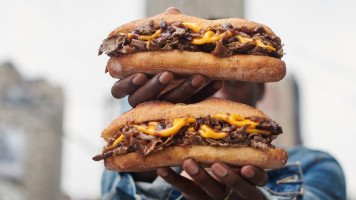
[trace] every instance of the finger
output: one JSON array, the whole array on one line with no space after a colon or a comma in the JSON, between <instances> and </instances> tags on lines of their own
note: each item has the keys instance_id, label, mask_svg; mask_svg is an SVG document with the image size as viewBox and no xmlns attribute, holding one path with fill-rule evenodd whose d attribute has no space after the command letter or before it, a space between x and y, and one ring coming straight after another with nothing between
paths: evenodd
<instances>
[{"instance_id":1,"label":"finger","mask_svg":"<svg viewBox=\"0 0 356 200\"><path fill-rule=\"evenodd\" d=\"M268 180L268 176L266 172L262 169L250 165L246 165L241 168L241 172L240 172L243 177L251 183L258 186L262 186L261 187L267 184Z\"/></svg>"},{"instance_id":2,"label":"finger","mask_svg":"<svg viewBox=\"0 0 356 200\"><path fill-rule=\"evenodd\" d=\"M207 194L199 185L188 179L175 173L171 168L165 167L161 167L156 170L158 175L168 183L172 185L178 189L179 191L183 193L186 198L191 199L212 199Z\"/></svg>"},{"instance_id":3,"label":"finger","mask_svg":"<svg viewBox=\"0 0 356 200\"><path fill-rule=\"evenodd\" d=\"M141 87L134 92L134 93L129 96L128 100L130 104L130 105L134 107L140 103L150 100L154 99L173 79L174 77L172 73L170 72L163 72L154 76L153 78L146 82L146 84Z\"/></svg>"},{"instance_id":4,"label":"finger","mask_svg":"<svg viewBox=\"0 0 356 200\"><path fill-rule=\"evenodd\" d=\"M223 85L223 81L218 80L214 80L212 81L211 81L207 84L201 89L197 92L191 96L186 100L186 103L196 103L204 100L210 97L218 91Z\"/></svg>"},{"instance_id":5,"label":"finger","mask_svg":"<svg viewBox=\"0 0 356 200\"><path fill-rule=\"evenodd\" d=\"M146 83L147 79L147 77L145 74L141 73L137 73L125 78L118 81L114 84L111 90L112 96L119 99L131 94L132 93L141 86Z\"/></svg>"},{"instance_id":6,"label":"finger","mask_svg":"<svg viewBox=\"0 0 356 200\"><path fill-rule=\"evenodd\" d=\"M160 99L174 103L181 102L187 99L201 87L205 84L207 80L206 79L203 75L194 75L185 80L185 81L178 86L167 93L164 96Z\"/></svg>"},{"instance_id":7,"label":"finger","mask_svg":"<svg viewBox=\"0 0 356 200\"><path fill-rule=\"evenodd\" d=\"M225 187L216 180L211 176L210 176L208 172L192 159L188 159L183 162L183 168L196 183L208 194L215 199L221 199L226 195L226 191Z\"/></svg>"},{"instance_id":8,"label":"finger","mask_svg":"<svg viewBox=\"0 0 356 200\"><path fill-rule=\"evenodd\" d=\"M233 189L236 194L241 197L247 199L264 199L263 195L256 187L256 186L245 180L241 175L237 173L232 169L230 167L223 163L214 163L211 168L212 168L212 172L225 184L230 188Z\"/></svg>"}]
</instances>

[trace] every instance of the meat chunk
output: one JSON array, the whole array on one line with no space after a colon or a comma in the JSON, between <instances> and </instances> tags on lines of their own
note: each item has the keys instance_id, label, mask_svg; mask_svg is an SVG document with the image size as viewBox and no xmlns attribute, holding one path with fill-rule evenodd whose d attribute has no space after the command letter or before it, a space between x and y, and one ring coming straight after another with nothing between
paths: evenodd
<instances>
[{"instance_id":1,"label":"meat chunk","mask_svg":"<svg viewBox=\"0 0 356 200\"><path fill-rule=\"evenodd\" d=\"M223 46L223 41L221 38L216 44L216 46L214 50L214 51L210 52L214 55L221 57L225 57L230 56L232 55L232 51L229 49L224 45Z\"/></svg>"}]
</instances>

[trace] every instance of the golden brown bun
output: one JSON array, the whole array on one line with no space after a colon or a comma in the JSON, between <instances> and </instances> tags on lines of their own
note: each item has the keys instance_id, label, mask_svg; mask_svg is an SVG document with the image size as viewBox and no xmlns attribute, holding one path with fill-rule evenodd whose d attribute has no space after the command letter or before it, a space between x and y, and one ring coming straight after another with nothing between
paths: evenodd
<instances>
[{"instance_id":1,"label":"golden brown bun","mask_svg":"<svg viewBox=\"0 0 356 200\"><path fill-rule=\"evenodd\" d=\"M186 76L199 73L207 76L213 79L232 80L237 80L255 82L275 82L283 79L286 73L286 67L284 61L280 60L280 59L267 56L249 55L235 55L227 57L219 57L210 53L200 52L191 52L179 50L172 50L170 51L158 51L140 52L129 54L125 54L118 57L111 57L107 64L107 69L112 77L121 79L135 73L142 72L151 75L167 70L179 75Z\"/></svg>"},{"instance_id":2,"label":"golden brown bun","mask_svg":"<svg viewBox=\"0 0 356 200\"><path fill-rule=\"evenodd\" d=\"M198 103L192 104L173 104L168 102L158 101L152 101L143 103L139 105L135 108L125 113L113 121L102 133L102 137L107 141L111 138L115 131L119 129L123 126L128 123L134 124L138 124L143 122L159 120L164 119L171 119L185 117L197 118L201 117L205 117L216 114L224 114L228 113L233 114L237 114L243 117L255 116L264 117L270 119L264 113L254 108L247 105L223 99L213 98Z\"/></svg>"},{"instance_id":3,"label":"golden brown bun","mask_svg":"<svg viewBox=\"0 0 356 200\"><path fill-rule=\"evenodd\" d=\"M265 29L267 35L273 36L275 35L271 29L265 25L239 18L232 18L212 20L208 20L204 19L183 14L178 9L173 7L168 7L164 12L153 17L149 17L144 19L132 21L119 27L110 33L109 36L111 36L120 33L128 33L137 28L145 25L150 20L154 20L154 26L158 28L158 25L161 20L165 20L168 25L170 25L176 22L189 22L198 23L209 26L217 26L222 25L226 23L230 23L233 27L240 27L244 26L252 30L258 26L263 26Z\"/></svg>"},{"instance_id":4,"label":"golden brown bun","mask_svg":"<svg viewBox=\"0 0 356 200\"><path fill-rule=\"evenodd\" d=\"M117 57L112 57L107 64L107 69L112 77L121 79L138 72L142 72L151 75L157 74L162 71L167 70L183 76L199 73L207 76L213 79L232 80L237 80L255 82L275 82L283 79L286 73L285 63L280 59L267 56L253 55L235 55L227 57L221 57L210 54L212 53L198 52L191 52L179 50L169 51L156 51L140 52L129 54L124 54ZM177 22L193 22L203 24L209 26L213 26L222 25L228 22L235 27L240 27L244 26L252 30L258 26L264 26L267 35L273 36L275 35L270 28L261 24L238 18L233 18L213 20L208 20L183 14L176 8L170 6L165 12L149 18L133 21L119 27L108 35L111 36L120 33L128 33L146 24L149 20L153 20L156 27L161 20L165 20L168 25Z\"/></svg>"},{"instance_id":5,"label":"golden brown bun","mask_svg":"<svg viewBox=\"0 0 356 200\"><path fill-rule=\"evenodd\" d=\"M105 159L105 165L107 169L118 171L144 171L154 169L161 166L179 166L185 159L190 158L194 159L203 164L211 164L215 162L224 162L232 165L239 166L250 164L262 168L277 168L282 166L286 163L288 156L286 152L282 149L259 150L249 147L231 147L209 146L175 146L173 147L167 147L162 150L153 153L146 156L141 156L136 153L130 153L118 156L112 156ZM243 117L256 116L268 118L264 113L254 108L247 105L223 99L212 98L195 104L173 104L168 102L156 101L145 102L139 105L135 108L125 113L112 122L102 133L102 136L107 142L115 132L127 123L138 124L143 122L184 117L198 118L216 114L223 114L228 113L233 114L237 114Z\"/></svg>"},{"instance_id":6,"label":"golden brown bun","mask_svg":"<svg viewBox=\"0 0 356 200\"><path fill-rule=\"evenodd\" d=\"M273 169L283 167L287 161L288 155L284 149L279 149L259 150L249 147L230 147L208 146L174 146L172 147L167 147L162 150L153 153L147 156L141 156L136 153L131 153L123 155L110 157L105 159L105 166L108 170L132 172L133 171L146 171L156 169L157 167L168 166L181 166L181 165L185 159L191 158L202 164L210 165L216 162L223 162L234 166L253 165L260 168L267 169Z\"/></svg>"}]
</instances>

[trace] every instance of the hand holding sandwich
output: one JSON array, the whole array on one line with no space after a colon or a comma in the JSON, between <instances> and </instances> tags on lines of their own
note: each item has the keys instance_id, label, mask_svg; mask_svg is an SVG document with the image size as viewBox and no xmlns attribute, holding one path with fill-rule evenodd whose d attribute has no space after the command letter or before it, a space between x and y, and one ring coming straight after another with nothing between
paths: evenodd
<instances>
[{"instance_id":1,"label":"hand holding sandwich","mask_svg":"<svg viewBox=\"0 0 356 200\"><path fill-rule=\"evenodd\" d=\"M222 81L214 80L212 81L200 74L196 74L184 79L177 79L176 75L168 71L164 71L150 78L145 74L141 73L137 73L116 82L113 86L111 91L113 96L116 98L122 98L129 95L129 102L132 107L136 107L140 103L156 99L174 103L185 102L192 103L201 101L211 96L222 87ZM174 88L168 91L167 88Z\"/></svg>"},{"instance_id":2,"label":"hand holding sandwich","mask_svg":"<svg viewBox=\"0 0 356 200\"><path fill-rule=\"evenodd\" d=\"M117 171L142 173L144 171L157 169L157 174L178 189L189 199L264 199L263 194L255 187L266 185L267 175L262 169L273 169L285 165L288 154L282 149L276 149L271 143L282 131L279 125L261 112L251 107L231 101L212 99L200 102L216 93L222 86L222 80L234 80L254 82L273 82L282 79L285 74L285 63L279 59L284 55L280 39L266 26L240 19L204 20L181 14L176 8L169 8L162 14L146 20L140 20L121 26L110 34L99 49L99 54L104 52L111 57L106 68L110 75L121 80L115 83L112 90L113 97L120 98L129 95L129 103L135 108L116 119L103 131L102 136L108 143L103 149L103 153L95 156L94 160L103 160L107 169ZM167 166L182 166L189 178L177 174ZM200 164L211 166L211 173L207 172ZM242 167L233 169L229 166L237 166ZM163 100L159 101L145 102L151 100ZM237 101L253 105L245 101ZM188 104L172 104L167 102ZM234 96L238 96L234 91Z\"/></svg>"},{"instance_id":3,"label":"hand holding sandwich","mask_svg":"<svg viewBox=\"0 0 356 200\"><path fill-rule=\"evenodd\" d=\"M181 176L176 173L171 169L167 167L157 169L157 174L163 178L166 181L178 189L188 200L195 199L254 199L256 200L265 199L264 195L255 186L263 186L268 182L268 177L265 171L256 167L249 165L244 166L240 168L233 168L223 163L214 163L211 168L211 172L206 170L192 159L188 159L183 162L183 167L184 171Z\"/></svg>"}]
</instances>

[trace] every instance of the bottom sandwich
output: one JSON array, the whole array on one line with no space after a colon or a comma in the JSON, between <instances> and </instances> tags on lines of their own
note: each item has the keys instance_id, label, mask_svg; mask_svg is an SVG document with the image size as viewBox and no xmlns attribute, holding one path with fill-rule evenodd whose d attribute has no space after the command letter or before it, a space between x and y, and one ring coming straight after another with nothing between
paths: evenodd
<instances>
[{"instance_id":1,"label":"bottom sandwich","mask_svg":"<svg viewBox=\"0 0 356 200\"><path fill-rule=\"evenodd\" d=\"M288 156L284 149L277 149L271 143L282 131L281 127L274 121L260 111L247 105L220 99L210 99L199 103L187 105L156 101L146 102L125 113L112 122L102 133L102 137L108 142L102 153L92 158L97 160L105 159L105 167L110 170L121 171L145 171L164 166L180 166L185 159L191 158L202 164L211 164L215 162L223 162L234 166L253 165L261 168L270 169L282 167L286 163Z\"/></svg>"}]
</instances>

